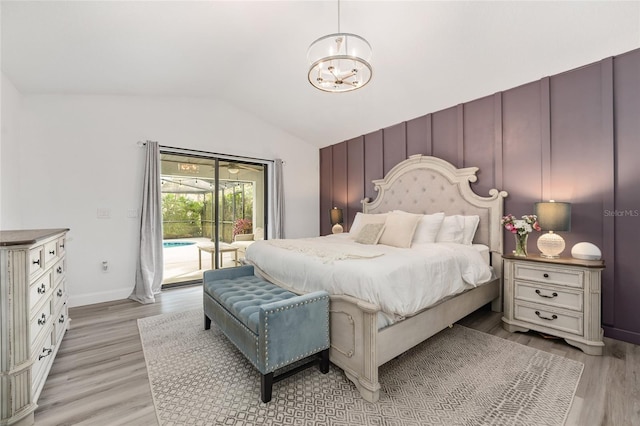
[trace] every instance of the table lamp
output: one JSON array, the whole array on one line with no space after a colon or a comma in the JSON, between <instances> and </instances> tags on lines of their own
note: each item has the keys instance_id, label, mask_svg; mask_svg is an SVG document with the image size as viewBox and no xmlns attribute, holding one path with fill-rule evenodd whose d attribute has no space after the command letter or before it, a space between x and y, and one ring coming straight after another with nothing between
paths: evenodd
<instances>
[{"instance_id":1,"label":"table lamp","mask_svg":"<svg viewBox=\"0 0 640 426\"><path fill-rule=\"evenodd\" d=\"M342 222L343 224L343 210L335 207L330 210L330 219L332 226L332 234L342 233L343 231Z\"/></svg>"},{"instance_id":2,"label":"table lamp","mask_svg":"<svg viewBox=\"0 0 640 426\"><path fill-rule=\"evenodd\" d=\"M534 208L538 223L542 230L549 232L540 236L537 242L537 246L541 253L541 256L547 258L558 258L560 254L565 249L565 243L563 238L554 232L561 231L570 231L571 225L571 204L564 202L556 202L551 200L548 202L540 202L536 203Z\"/></svg>"}]
</instances>

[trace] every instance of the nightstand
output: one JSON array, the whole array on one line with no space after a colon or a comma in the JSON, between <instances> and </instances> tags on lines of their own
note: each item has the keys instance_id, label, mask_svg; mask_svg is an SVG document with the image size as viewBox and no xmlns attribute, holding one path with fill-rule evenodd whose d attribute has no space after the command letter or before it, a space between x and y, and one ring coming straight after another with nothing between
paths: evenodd
<instances>
[{"instance_id":1,"label":"nightstand","mask_svg":"<svg viewBox=\"0 0 640 426\"><path fill-rule=\"evenodd\" d=\"M524 257L504 255L504 305L503 328L510 332L534 330L562 338L568 343L591 355L601 355L604 344L601 323L601 272L604 268L604 261L596 261L567 258L547 259L534 254Z\"/></svg>"}]
</instances>

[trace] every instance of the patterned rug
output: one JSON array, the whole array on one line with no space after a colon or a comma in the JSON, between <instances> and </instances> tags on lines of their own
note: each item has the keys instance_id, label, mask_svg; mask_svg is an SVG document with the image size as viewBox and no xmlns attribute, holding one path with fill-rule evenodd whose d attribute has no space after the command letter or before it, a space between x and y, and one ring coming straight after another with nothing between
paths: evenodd
<instances>
[{"instance_id":1,"label":"patterned rug","mask_svg":"<svg viewBox=\"0 0 640 426\"><path fill-rule=\"evenodd\" d=\"M381 397L378 403L368 403L361 398L355 387L339 368L332 365L329 374L323 375L314 367L274 384L272 401L267 404L260 402L260 375L213 324L211 330L203 331L203 314L200 309L188 312L167 314L138 320L156 412L161 425L391 425L562 425L570 408L576 387L582 372L583 364L457 325L436 335L380 368Z\"/></svg>"}]
</instances>

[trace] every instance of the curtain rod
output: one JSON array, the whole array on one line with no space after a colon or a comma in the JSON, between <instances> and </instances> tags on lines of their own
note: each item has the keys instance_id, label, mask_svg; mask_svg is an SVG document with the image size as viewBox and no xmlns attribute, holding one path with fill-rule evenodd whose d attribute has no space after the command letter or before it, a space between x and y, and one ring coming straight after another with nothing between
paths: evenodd
<instances>
[{"instance_id":1,"label":"curtain rod","mask_svg":"<svg viewBox=\"0 0 640 426\"><path fill-rule=\"evenodd\" d=\"M213 152L196 150L174 147L162 145L159 145L159 149L171 152L182 154L188 154L197 155L208 154L205 156L215 156L225 160L236 160L240 161L245 160L252 160L272 163L276 161L272 159L265 159L256 157L234 156L236 155L222 154ZM136 146L141 147L146 146L147 141L138 141Z\"/></svg>"}]
</instances>

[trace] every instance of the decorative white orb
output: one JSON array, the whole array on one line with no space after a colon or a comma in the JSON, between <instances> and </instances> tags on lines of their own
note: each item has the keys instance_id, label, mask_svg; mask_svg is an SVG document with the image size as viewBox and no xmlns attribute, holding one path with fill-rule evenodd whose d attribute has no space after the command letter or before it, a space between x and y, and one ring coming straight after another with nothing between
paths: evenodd
<instances>
[{"instance_id":1,"label":"decorative white orb","mask_svg":"<svg viewBox=\"0 0 640 426\"><path fill-rule=\"evenodd\" d=\"M341 233L343 232L343 228L341 224L337 223L339 224L335 224L332 228L332 233L335 234Z\"/></svg>"},{"instance_id":2,"label":"decorative white orb","mask_svg":"<svg viewBox=\"0 0 640 426\"><path fill-rule=\"evenodd\" d=\"M579 259L586 260L597 260L601 259L601 250L595 245L591 243L585 242L581 242L576 244L572 247L571 252L572 257Z\"/></svg>"}]
</instances>

